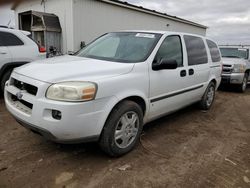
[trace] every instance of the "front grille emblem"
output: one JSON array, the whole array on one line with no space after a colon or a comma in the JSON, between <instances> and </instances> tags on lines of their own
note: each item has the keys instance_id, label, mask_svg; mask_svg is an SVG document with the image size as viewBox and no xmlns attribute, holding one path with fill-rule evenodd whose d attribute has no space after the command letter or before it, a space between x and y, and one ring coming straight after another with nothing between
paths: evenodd
<instances>
[{"instance_id":1,"label":"front grille emblem","mask_svg":"<svg viewBox=\"0 0 250 188\"><path fill-rule=\"evenodd\" d=\"M23 82L20 82L20 89L23 90L25 89L25 86Z\"/></svg>"},{"instance_id":2,"label":"front grille emblem","mask_svg":"<svg viewBox=\"0 0 250 188\"><path fill-rule=\"evenodd\" d=\"M16 96L18 100L21 100L23 96L22 92L18 92L17 94L16 92Z\"/></svg>"}]
</instances>

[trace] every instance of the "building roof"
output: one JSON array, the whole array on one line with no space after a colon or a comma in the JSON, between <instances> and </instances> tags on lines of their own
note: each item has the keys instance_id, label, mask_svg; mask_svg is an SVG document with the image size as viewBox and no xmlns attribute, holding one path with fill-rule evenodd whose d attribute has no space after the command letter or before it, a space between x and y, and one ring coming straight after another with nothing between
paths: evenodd
<instances>
[{"instance_id":1,"label":"building roof","mask_svg":"<svg viewBox=\"0 0 250 188\"><path fill-rule=\"evenodd\" d=\"M98 1L114 5L126 8L141 12L156 16L168 19L179 22L195 26L200 28L207 29L208 27L191 21L174 16L169 15L165 13L164 13L154 10L132 4L125 1L115 0L95 0ZM22 1L26 1L24 0L18 0L12 7L13 11Z\"/></svg>"},{"instance_id":2,"label":"building roof","mask_svg":"<svg viewBox=\"0 0 250 188\"><path fill-rule=\"evenodd\" d=\"M198 27L205 29L209 28L208 27L191 21L174 16L168 15L169 14L164 13L154 10L132 4L125 1L115 0L96 0L98 1L115 5L123 7L146 13L157 16L165 18L176 21L183 23L184 23Z\"/></svg>"}]
</instances>

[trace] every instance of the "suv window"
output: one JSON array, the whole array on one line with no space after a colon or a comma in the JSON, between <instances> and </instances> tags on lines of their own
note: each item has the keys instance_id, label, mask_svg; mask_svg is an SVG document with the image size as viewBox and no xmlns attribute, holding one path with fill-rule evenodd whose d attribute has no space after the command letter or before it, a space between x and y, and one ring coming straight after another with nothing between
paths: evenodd
<instances>
[{"instance_id":1,"label":"suv window","mask_svg":"<svg viewBox=\"0 0 250 188\"><path fill-rule=\"evenodd\" d=\"M186 46L188 57L188 64L191 65L195 65L204 64L208 63L208 59L205 45L203 39L199 37L193 36L191 36L185 35L184 38Z\"/></svg>"},{"instance_id":2,"label":"suv window","mask_svg":"<svg viewBox=\"0 0 250 188\"><path fill-rule=\"evenodd\" d=\"M4 32L0 32L0 41L1 41L0 43L4 46L17 46L24 45L24 44L18 37L11 33Z\"/></svg>"},{"instance_id":3,"label":"suv window","mask_svg":"<svg viewBox=\"0 0 250 188\"><path fill-rule=\"evenodd\" d=\"M181 41L180 36L179 36L173 35L175 36L170 36L166 37L162 44L161 45L156 55L155 59L156 61L160 61L161 59L165 58L169 60L176 60L178 64L178 68L179 67L183 66L183 56L182 45Z\"/></svg>"},{"instance_id":4,"label":"suv window","mask_svg":"<svg viewBox=\"0 0 250 188\"><path fill-rule=\"evenodd\" d=\"M212 59L213 62L217 62L221 61L221 56L219 50L217 46L214 42L210 40L206 40L209 48Z\"/></svg>"}]
</instances>

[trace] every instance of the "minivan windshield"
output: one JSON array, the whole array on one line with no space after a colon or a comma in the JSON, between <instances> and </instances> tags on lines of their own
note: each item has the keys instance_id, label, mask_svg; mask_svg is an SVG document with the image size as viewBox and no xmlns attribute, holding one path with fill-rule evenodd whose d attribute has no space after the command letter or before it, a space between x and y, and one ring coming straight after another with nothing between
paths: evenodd
<instances>
[{"instance_id":1,"label":"minivan windshield","mask_svg":"<svg viewBox=\"0 0 250 188\"><path fill-rule=\"evenodd\" d=\"M244 48L220 48L220 50L223 58L224 57L235 58L239 58L248 59L248 54L249 50Z\"/></svg>"},{"instance_id":2,"label":"minivan windshield","mask_svg":"<svg viewBox=\"0 0 250 188\"><path fill-rule=\"evenodd\" d=\"M102 60L118 62L127 63L131 63L142 62L146 60L149 56L158 42L162 35L154 33L120 32L116 33L109 33L99 38L85 47L76 54L77 56L90 58Z\"/></svg>"}]
</instances>

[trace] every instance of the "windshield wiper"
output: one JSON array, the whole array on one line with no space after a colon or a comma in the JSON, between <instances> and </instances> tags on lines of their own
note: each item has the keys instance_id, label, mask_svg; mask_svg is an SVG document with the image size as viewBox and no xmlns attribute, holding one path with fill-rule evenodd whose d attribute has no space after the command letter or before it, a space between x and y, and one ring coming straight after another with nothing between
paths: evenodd
<instances>
[{"instance_id":1,"label":"windshield wiper","mask_svg":"<svg viewBox=\"0 0 250 188\"><path fill-rule=\"evenodd\" d=\"M233 58L241 58L239 56L235 56L231 55L232 56L224 56L222 57Z\"/></svg>"}]
</instances>

